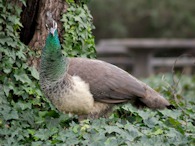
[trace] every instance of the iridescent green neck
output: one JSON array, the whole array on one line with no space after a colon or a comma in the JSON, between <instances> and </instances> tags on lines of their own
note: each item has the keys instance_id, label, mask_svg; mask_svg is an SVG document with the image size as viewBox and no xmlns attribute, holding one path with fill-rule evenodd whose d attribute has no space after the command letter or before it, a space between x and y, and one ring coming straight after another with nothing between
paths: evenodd
<instances>
[{"instance_id":1,"label":"iridescent green neck","mask_svg":"<svg viewBox=\"0 0 195 146\"><path fill-rule=\"evenodd\" d=\"M52 81L50 82L56 81L63 77L67 70L68 64L68 59L64 57L61 51L61 47L60 42L59 40L57 31L55 31L54 35L50 34L47 37L45 46L42 51L41 61L40 72L41 78L43 78L47 80L48 81Z\"/></svg>"}]
</instances>

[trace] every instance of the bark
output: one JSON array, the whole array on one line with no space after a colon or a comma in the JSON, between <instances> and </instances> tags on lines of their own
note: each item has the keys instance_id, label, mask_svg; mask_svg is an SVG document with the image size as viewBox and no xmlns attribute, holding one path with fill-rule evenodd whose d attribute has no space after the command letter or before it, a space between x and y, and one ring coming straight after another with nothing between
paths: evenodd
<instances>
[{"instance_id":1,"label":"bark","mask_svg":"<svg viewBox=\"0 0 195 146\"><path fill-rule=\"evenodd\" d=\"M36 25L34 34L28 45L30 47L37 50L38 48L38 50L44 46L46 37L48 33L46 28L45 25L46 19L46 15L47 11L49 11L53 14L53 18L57 21L58 25L59 35L61 39L61 36L63 34L59 32L62 32L62 28L61 17L64 12L65 14L66 8L67 10L67 5L65 2L65 0L40 0L39 3L38 9L37 16L35 19ZM27 0L30 1L34 1L32 0Z\"/></svg>"},{"instance_id":2,"label":"bark","mask_svg":"<svg viewBox=\"0 0 195 146\"><path fill-rule=\"evenodd\" d=\"M63 0L27 0L26 3L26 7L21 5L21 2L19 6L19 7L23 7L22 8L21 20L23 27L20 34L20 38L23 43L29 46L30 49L39 51L43 48L45 43L46 37L48 34L48 32L45 26L46 20L46 14L48 11L51 12L54 19L58 24L58 29L60 40L62 37L63 31L62 27L61 18L62 14L66 13L67 7L67 3ZM29 58L28 63L29 61L29 65L33 65L34 66L38 69L39 63L40 58ZM19 2L17 1L19 0L14 0L15 3Z\"/></svg>"}]
</instances>

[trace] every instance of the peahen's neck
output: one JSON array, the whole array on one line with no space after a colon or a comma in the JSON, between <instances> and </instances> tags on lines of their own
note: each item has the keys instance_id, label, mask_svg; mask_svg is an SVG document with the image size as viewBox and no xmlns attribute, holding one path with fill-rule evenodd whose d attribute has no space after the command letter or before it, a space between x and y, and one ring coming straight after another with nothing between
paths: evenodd
<instances>
[{"instance_id":1,"label":"peahen's neck","mask_svg":"<svg viewBox=\"0 0 195 146\"><path fill-rule=\"evenodd\" d=\"M68 59L64 57L61 51L61 47L60 42L59 40L57 31L55 31L54 35L50 34L47 37L45 46L42 51L41 61L40 72L40 79L41 79L47 82L53 82L57 81L63 77L66 73L68 66Z\"/></svg>"}]
</instances>

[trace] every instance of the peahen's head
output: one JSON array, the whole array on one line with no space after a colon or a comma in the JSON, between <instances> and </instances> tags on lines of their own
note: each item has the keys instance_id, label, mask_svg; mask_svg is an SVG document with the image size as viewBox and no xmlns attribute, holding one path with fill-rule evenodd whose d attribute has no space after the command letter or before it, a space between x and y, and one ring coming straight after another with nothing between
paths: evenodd
<instances>
[{"instance_id":1,"label":"peahen's head","mask_svg":"<svg viewBox=\"0 0 195 146\"><path fill-rule=\"evenodd\" d=\"M56 30L57 32L57 22L56 24L55 20L51 19L52 20L48 20L46 26L49 31L49 33L53 35L54 37L55 35Z\"/></svg>"},{"instance_id":2,"label":"peahen's head","mask_svg":"<svg viewBox=\"0 0 195 146\"><path fill-rule=\"evenodd\" d=\"M51 18L48 18L46 22L46 26L48 30L49 33L48 34L46 41L46 47L51 49L54 50L52 49L57 49L61 48L60 46L60 42L58 37L57 26L57 22Z\"/></svg>"}]
</instances>

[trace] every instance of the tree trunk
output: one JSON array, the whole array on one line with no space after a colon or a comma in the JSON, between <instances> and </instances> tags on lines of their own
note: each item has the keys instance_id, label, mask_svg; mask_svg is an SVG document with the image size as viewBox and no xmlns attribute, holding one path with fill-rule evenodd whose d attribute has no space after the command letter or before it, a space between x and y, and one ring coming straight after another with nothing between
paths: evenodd
<instances>
[{"instance_id":1,"label":"tree trunk","mask_svg":"<svg viewBox=\"0 0 195 146\"><path fill-rule=\"evenodd\" d=\"M45 26L46 20L46 14L48 11L52 13L53 18L57 21L58 24L59 36L61 40L63 33L61 18L62 14L66 12L67 8L67 3L63 0L27 0L26 3L26 7L22 6L21 20L23 27L20 34L20 38L23 43L29 46L29 48L35 50L39 51L43 48L45 43L46 37L48 34L48 32ZM30 63L28 64L35 66L38 70L39 62L40 58L29 58L28 62ZM15 0L16 3L19 0ZM21 6L21 5L22 4L18 5Z\"/></svg>"},{"instance_id":2,"label":"tree trunk","mask_svg":"<svg viewBox=\"0 0 195 146\"><path fill-rule=\"evenodd\" d=\"M53 15L53 18L57 21L58 25L59 32L63 32L62 29L62 24L60 20L63 13L65 13L67 8L67 4L66 4L65 0L27 0L27 6L25 7L23 7L23 11L21 15L21 20L24 27L23 28L21 31L21 38L22 42L23 42L31 48L35 50L40 50L44 45L46 37L48 33L46 28L45 25L46 14L49 10ZM59 33L60 39L62 34L63 33Z\"/></svg>"}]
</instances>

